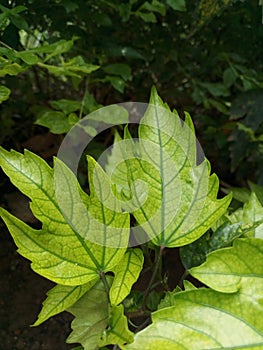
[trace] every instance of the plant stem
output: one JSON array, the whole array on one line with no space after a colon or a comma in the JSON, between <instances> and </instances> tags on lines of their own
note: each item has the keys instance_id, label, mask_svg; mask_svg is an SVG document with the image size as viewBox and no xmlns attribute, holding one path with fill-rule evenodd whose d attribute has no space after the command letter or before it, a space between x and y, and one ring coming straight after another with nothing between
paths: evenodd
<instances>
[{"instance_id":1,"label":"plant stem","mask_svg":"<svg viewBox=\"0 0 263 350\"><path fill-rule=\"evenodd\" d=\"M159 248L159 251L157 255L156 256L155 260L154 269L149 283L148 286L145 291L143 298L142 306L143 308L145 307L147 298L149 294L152 289L152 286L154 282L160 267L160 265L163 249L164 251L165 246L161 245Z\"/></svg>"},{"instance_id":2,"label":"plant stem","mask_svg":"<svg viewBox=\"0 0 263 350\"><path fill-rule=\"evenodd\" d=\"M100 278L104 286L107 296L109 303L110 301L109 294L110 288L104 272L103 271L99 271Z\"/></svg>"}]
</instances>

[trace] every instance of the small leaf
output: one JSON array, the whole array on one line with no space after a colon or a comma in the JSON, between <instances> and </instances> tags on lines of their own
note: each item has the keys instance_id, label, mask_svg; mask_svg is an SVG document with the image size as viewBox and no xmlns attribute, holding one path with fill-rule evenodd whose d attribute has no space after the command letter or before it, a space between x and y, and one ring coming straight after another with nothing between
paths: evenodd
<instances>
[{"instance_id":1,"label":"small leaf","mask_svg":"<svg viewBox=\"0 0 263 350\"><path fill-rule=\"evenodd\" d=\"M258 198L254 192L252 192L250 198L248 202L244 204L243 213L243 219L244 223L250 224L252 227L251 228L251 235L259 238L263 238L263 207L258 199ZM252 225L255 224L254 227Z\"/></svg>"},{"instance_id":2,"label":"small leaf","mask_svg":"<svg viewBox=\"0 0 263 350\"><path fill-rule=\"evenodd\" d=\"M22 72L26 70L26 68L25 68L20 65L16 63L8 63L1 67L0 72L0 77L7 75L9 75L13 76L17 75Z\"/></svg>"},{"instance_id":3,"label":"small leaf","mask_svg":"<svg viewBox=\"0 0 263 350\"><path fill-rule=\"evenodd\" d=\"M104 333L98 344L99 346L103 346L112 344L116 344L120 346L129 343L133 341L133 334L128 328L127 318L124 314L124 308L122 304L120 305L111 307L109 315L109 325L107 329Z\"/></svg>"},{"instance_id":4,"label":"small leaf","mask_svg":"<svg viewBox=\"0 0 263 350\"><path fill-rule=\"evenodd\" d=\"M110 300L112 305L117 305L125 299L127 295L129 295L132 286L137 280L141 271L143 264L144 257L141 249L133 249L126 252L123 258L119 263L113 270L115 275L112 286L110 290Z\"/></svg>"},{"instance_id":5,"label":"small leaf","mask_svg":"<svg viewBox=\"0 0 263 350\"><path fill-rule=\"evenodd\" d=\"M73 112L77 111L81 109L81 103L80 101L65 99L59 99L61 100L54 101L50 101L49 103L53 108L57 110L61 110L63 113L67 115Z\"/></svg>"},{"instance_id":6,"label":"small leaf","mask_svg":"<svg viewBox=\"0 0 263 350\"><path fill-rule=\"evenodd\" d=\"M47 299L43 302L43 306L37 320L32 326L38 326L49 318L59 313L64 311L70 307L74 304L90 289L95 285L99 278L93 280L86 284L78 286L73 286L57 285L53 288L47 292Z\"/></svg>"},{"instance_id":7,"label":"small leaf","mask_svg":"<svg viewBox=\"0 0 263 350\"><path fill-rule=\"evenodd\" d=\"M29 65L33 65L38 63L39 59L35 54L29 51L21 51L16 53L16 56L22 60L24 62Z\"/></svg>"},{"instance_id":8,"label":"small leaf","mask_svg":"<svg viewBox=\"0 0 263 350\"><path fill-rule=\"evenodd\" d=\"M190 269L190 273L196 278L200 280L201 282L218 291L228 293L232 293L238 291L240 287L245 291L247 286L251 284L256 284L258 278L263 288L263 240L253 238L249 239L242 238L234 241L233 247L230 247L214 251L208 255L205 263L200 266Z\"/></svg>"},{"instance_id":9,"label":"small leaf","mask_svg":"<svg viewBox=\"0 0 263 350\"><path fill-rule=\"evenodd\" d=\"M72 47L77 38L73 38L72 40L67 40L69 41L63 40L61 40L55 43L57 44L53 46L54 48L51 52L51 53L47 55L44 61L45 62L49 60L51 58L55 56L60 55L63 53L70 51L70 50Z\"/></svg>"},{"instance_id":10,"label":"small leaf","mask_svg":"<svg viewBox=\"0 0 263 350\"><path fill-rule=\"evenodd\" d=\"M144 22L149 23L156 23L156 17L154 13L150 12L135 11L137 12L135 14L143 20Z\"/></svg>"},{"instance_id":11,"label":"small leaf","mask_svg":"<svg viewBox=\"0 0 263 350\"><path fill-rule=\"evenodd\" d=\"M229 96L230 93L227 87L220 83L200 83L201 86L205 88L214 96Z\"/></svg>"},{"instance_id":12,"label":"small leaf","mask_svg":"<svg viewBox=\"0 0 263 350\"><path fill-rule=\"evenodd\" d=\"M263 187L256 184L251 181L248 181L248 184L251 190L251 191L255 193L262 206L263 206Z\"/></svg>"},{"instance_id":13,"label":"small leaf","mask_svg":"<svg viewBox=\"0 0 263 350\"><path fill-rule=\"evenodd\" d=\"M70 125L67 117L64 113L56 111L47 111L42 114L40 118L38 118L35 122L35 124L43 126L49 128L50 132L54 133L55 134L61 134L66 133L71 129L71 125Z\"/></svg>"},{"instance_id":14,"label":"small leaf","mask_svg":"<svg viewBox=\"0 0 263 350\"><path fill-rule=\"evenodd\" d=\"M232 192L233 196L233 198L242 203L244 203L248 201L250 196L250 192L249 189L245 188L233 187L229 187L231 188L222 188L222 192L226 193L227 194Z\"/></svg>"},{"instance_id":15,"label":"small leaf","mask_svg":"<svg viewBox=\"0 0 263 350\"><path fill-rule=\"evenodd\" d=\"M107 294L105 290L104 286L101 281L92 288L79 300L71 307L67 310L75 316L75 318L72 323L72 332L67 339L67 343L79 343L83 346L84 350L98 350L98 343L101 337L103 332L108 324L109 315L108 312L108 303Z\"/></svg>"},{"instance_id":16,"label":"small leaf","mask_svg":"<svg viewBox=\"0 0 263 350\"><path fill-rule=\"evenodd\" d=\"M112 64L108 65L103 68L104 71L109 74L118 75L122 77L125 81L131 79L131 70L130 66L126 64L116 63L117 64Z\"/></svg>"},{"instance_id":17,"label":"small leaf","mask_svg":"<svg viewBox=\"0 0 263 350\"><path fill-rule=\"evenodd\" d=\"M167 0L167 4L174 10L181 11L186 11L186 7L185 0Z\"/></svg>"},{"instance_id":18,"label":"small leaf","mask_svg":"<svg viewBox=\"0 0 263 350\"><path fill-rule=\"evenodd\" d=\"M10 89L5 86L1 85L0 86L0 103L2 103L2 102L7 100L9 98L11 91Z\"/></svg>"},{"instance_id":19,"label":"small leaf","mask_svg":"<svg viewBox=\"0 0 263 350\"><path fill-rule=\"evenodd\" d=\"M109 81L114 88L121 93L125 92L124 91L125 86L125 82L121 77L111 76L106 76L105 79L107 81Z\"/></svg>"},{"instance_id":20,"label":"small leaf","mask_svg":"<svg viewBox=\"0 0 263 350\"><path fill-rule=\"evenodd\" d=\"M235 82L237 78L237 75L232 67L230 67L226 69L223 74L223 80L224 84L228 87L232 86Z\"/></svg>"}]
</instances>

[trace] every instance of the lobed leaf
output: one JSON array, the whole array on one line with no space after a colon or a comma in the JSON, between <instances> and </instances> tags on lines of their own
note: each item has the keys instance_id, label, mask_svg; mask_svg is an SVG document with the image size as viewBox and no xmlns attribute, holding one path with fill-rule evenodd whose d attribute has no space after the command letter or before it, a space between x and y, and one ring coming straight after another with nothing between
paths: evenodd
<instances>
[{"instance_id":1,"label":"lobed leaf","mask_svg":"<svg viewBox=\"0 0 263 350\"><path fill-rule=\"evenodd\" d=\"M162 102L155 89L153 88L149 106L139 125L139 142L129 141L130 136L126 130L125 136L126 146L125 151L117 147L120 138L115 137L115 143L109 161L108 171L110 170L111 179L116 185L122 199L126 196L126 200L122 204L123 208L133 214L141 228L146 232L148 236L156 245L170 247L182 246L196 240L210 228L216 220L224 214L231 200L231 194L220 200L216 199L219 186L219 181L215 174L210 175L210 166L207 160L197 154L196 139L192 122L188 114L183 124L176 112L172 113L167 105ZM112 165L117 159L119 163L114 170Z\"/></svg>"},{"instance_id":2,"label":"lobed leaf","mask_svg":"<svg viewBox=\"0 0 263 350\"><path fill-rule=\"evenodd\" d=\"M56 164L57 178L55 184L53 170L42 159L28 151L23 155L14 151L8 152L2 149L0 155L0 164L13 183L26 195L32 199L31 207L33 214L43 223L42 230L34 230L4 210L0 209L1 215L8 227L19 249L19 253L32 261L32 269L43 276L60 284L74 286L84 284L99 277L100 271L109 271L121 260L125 252L128 241L129 224L128 215L117 211L118 206L112 195L109 202L114 211L103 206L102 199L103 193L109 191L110 185L107 177L99 166L95 166L95 161L90 159L89 175L91 180L98 175L100 186L100 192L95 195L91 184L91 197L87 196L80 188L75 176L62 162L57 159ZM93 238L98 238L103 245L96 243ZM62 211L66 209L68 216ZM64 190L56 192L59 188Z\"/></svg>"}]
</instances>

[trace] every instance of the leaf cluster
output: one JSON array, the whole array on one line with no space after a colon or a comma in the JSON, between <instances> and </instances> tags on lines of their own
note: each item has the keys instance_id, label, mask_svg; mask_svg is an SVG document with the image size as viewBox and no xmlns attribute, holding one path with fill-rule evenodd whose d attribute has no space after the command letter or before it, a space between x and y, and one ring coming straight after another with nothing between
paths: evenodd
<instances>
[{"instance_id":1,"label":"leaf cluster","mask_svg":"<svg viewBox=\"0 0 263 350\"><path fill-rule=\"evenodd\" d=\"M244 206L232 211L228 209L231 199L231 194L217 200L219 185L217 176L212 173L207 159L198 160L194 130L190 116L186 114L184 122L160 98L153 87L148 108L141 119L138 132L139 138L134 140L126 126L123 139L117 133L105 172L92 157L88 156L89 195L81 189L73 172L57 157L52 168L41 158L26 150L23 154L1 148L0 165L11 180L31 201L30 209L43 226L37 231L1 208L0 212L17 246L20 254L32 261L31 267L37 273L57 283L48 293L35 325L39 325L53 315L66 310L73 314L72 332L66 342L80 344L85 350L114 347L124 349L223 349L262 349L263 329L262 291L263 287L262 188L251 183L252 194L240 192L246 199ZM180 284L171 291L162 263L168 248L181 247L181 254L186 270ZM143 291L136 288L135 284L147 271L151 271L148 285ZM130 229L132 228L137 247L129 247ZM185 279L188 274L203 284L201 288ZM130 222L131 216L137 221L134 227ZM138 316L144 318L141 324L136 323Z\"/></svg>"}]
</instances>

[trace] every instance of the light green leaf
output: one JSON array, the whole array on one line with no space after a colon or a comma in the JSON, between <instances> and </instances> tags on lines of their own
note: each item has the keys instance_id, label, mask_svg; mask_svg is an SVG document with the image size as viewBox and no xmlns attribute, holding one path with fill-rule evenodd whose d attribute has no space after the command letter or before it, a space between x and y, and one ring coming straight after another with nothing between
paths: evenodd
<instances>
[{"instance_id":1,"label":"light green leaf","mask_svg":"<svg viewBox=\"0 0 263 350\"><path fill-rule=\"evenodd\" d=\"M245 203L243 208L239 208L230 215L228 215L228 220L233 224L239 225L241 230L244 230L244 234L245 232L247 237L248 236L262 238L263 236L263 208L256 194L252 192Z\"/></svg>"},{"instance_id":2,"label":"light green leaf","mask_svg":"<svg viewBox=\"0 0 263 350\"><path fill-rule=\"evenodd\" d=\"M85 74L89 74L96 70L100 68L100 66L91 64L90 63L86 63L82 56L77 56L66 62L63 62L63 66L67 69L68 69L74 72L77 72Z\"/></svg>"},{"instance_id":3,"label":"light green leaf","mask_svg":"<svg viewBox=\"0 0 263 350\"><path fill-rule=\"evenodd\" d=\"M72 332L67 339L67 343L79 343L83 346L84 350L97 350L99 341L108 324L109 317L108 304L107 294L103 285L102 282L99 282L91 289L79 300L70 308L67 310L75 316L75 318L72 323Z\"/></svg>"},{"instance_id":4,"label":"light green leaf","mask_svg":"<svg viewBox=\"0 0 263 350\"><path fill-rule=\"evenodd\" d=\"M170 300L171 306L160 309L152 314L152 319L153 323L142 331L136 334L134 343L123 347L123 349L136 350L171 350L182 350L227 349L236 350L247 349L260 350L263 346L263 308L258 299L254 297L254 289L253 285L247 285L247 291L243 293L226 294L207 289L192 290L184 292L175 293ZM258 288L256 292L258 293L261 290Z\"/></svg>"},{"instance_id":5,"label":"light green leaf","mask_svg":"<svg viewBox=\"0 0 263 350\"><path fill-rule=\"evenodd\" d=\"M148 235L156 245L163 245L167 247L181 246L196 240L210 228L216 220L224 214L231 200L231 195L219 200L216 199L219 186L219 181L215 174L210 176L210 166L207 160L197 160L196 140L191 119L187 114L184 125L175 111L172 113L159 97L153 88L149 107L140 122L139 131L139 143L134 147L128 144L129 137L126 132L126 140L127 148L119 167L124 167L124 160L127 171L117 167L111 174L111 180L116 183L117 190L120 184L124 183L126 174L128 174L128 181L126 181L130 188L130 195L126 203L122 203L125 209L132 213L140 226ZM117 150L118 142L112 152L112 158L120 158L122 152ZM123 174L122 178L119 173Z\"/></svg>"},{"instance_id":6,"label":"light green leaf","mask_svg":"<svg viewBox=\"0 0 263 350\"><path fill-rule=\"evenodd\" d=\"M85 62L81 56L77 56L67 62L63 62L61 66L59 66L51 65L40 62L38 64L39 66L48 70L48 71L56 76L63 77L69 76L71 77L80 78L84 75L89 74L96 70L100 68L99 66L91 64Z\"/></svg>"},{"instance_id":7,"label":"light green leaf","mask_svg":"<svg viewBox=\"0 0 263 350\"><path fill-rule=\"evenodd\" d=\"M203 283L217 291L228 293L232 293L237 291L241 288L245 292L246 288L251 284L260 283L263 289L263 240L254 238L243 238L234 240L233 247L230 247L214 251L207 256L207 261L200 266L190 269L190 273L196 278L200 280Z\"/></svg>"},{"instance_id":8,"label":"light green leaf","mask_svg":"<svg viewBox=\"0 0 263 350\"><path fill-rule=\"evenodd\" d=\"M124 107L117 105L111 105L106 107L97 110L92 113L91 113L85 118L87 121L92 120L99 122L101 122L112 125L123 123L121 124L125 124L129 122L129 115L128 111Z\"/></svg>"},{"instance_id":9,"label":"light green leaf","mask_svg":"<svg viewBox=\"0 0 263 350\"><path fill-rule=\"evenodd\" d=\"M1 85L0 86L0 103L2 103L2 102L7 100L9 98L11 91L10 89L5 86Z\"/></svg>"},{"instance_id":10,"label":"light green leaf","mask_svg":"<svg viewBox=\"0 0 263 350\"><path fill-rule=\"evenodd\" d=\"M243 221L248 224L255 224L256 227L251 227L251 235L259 238L263 238L263 207L260 202L257 196L253 191L248 202L244 204L243 213Z\"/></svg>"},{"instance_id":11,"label":"light green leaf","mask_svg":"<svg viewBox=\"0 0 263 350\"><path fill-rule=\"evenodd\" d=\"M29 65L33 65L38 63L39 59L38 56L33 53L29 51L19 51L21 52L16 52L16 57L20 58L22 61Z\"/></svg>"},{"instance_id":12,"label":"light green leaf","mask_svg":"<svg viewBox=\"0 0 263 350\"><path fill-rule=\"evenodd\" d=\"M126 252L123 258L119 263L113 270L115 275L114 280L112 286L110 290L110 300L112 305L117 305L125 299L127 295L129 295L132 286L138 278L142 268L144 259L141 249L133 249Z\"/></svg>"},{"instance_id":13,"label":"light green leaf","mask_svg":"<svg viewBox=\"0 0 263 350\"><path fill-rule=\"evenodd\" d=\"M130 343L133 341L133 335L134 335L128 328L127 319L125 315L124 314L124 308L122 304L120 305L111 307L110 309L109 320L109 325L107 329L103 334L98 344L99 346L103 346L111 344L117 344L121 346L125 344Z\"/></svg>"},{"instance_id":14,"label":"light green leaf","mask_svg":"<svg viewBox=\"0 0 263 350\"><path fill-rule=\"evenodd\" d=\"M74 304L90 289L98 282L98 278L91 281L86 284L78 286L73 286L57 285L53 288L47 292L47 299L43 302L43 306L37 320L32 326L38 326L49 318L59 313L64 311L70 307Z\"/></svg>"},{"instance_id":15,"label":"light green leaf","mask_svg":"<svg viewBox=\"0 0 263 350\"><path fill-rule=\"evenodd\" d=\"M183 283L185 291L191 290L195 290L198 288L194 286L190 281L186 280L184 280Z\"/></svg>"},{"instance_id":16,"label":"light green leaf","mask_svg":"<svg viewBox=\"0 0 263 350\"><path fill-rule=\"evenodd\" d=\"M64 113L56 111L47 111L42 114L40 118L38 118L35 122L35 124L43 126L49 128L50 132L54 133L55 134L61 134L66 133L70 130L72 126L70 125L67 117Z\"/></svg>"},{"instance_id":17,"label":"light green leaf","mask_svg":"<svg viewBox=\"0 0 263 350\"><path fill-rule=\"evenodd\" d=\"M57 178L54 186L54 171L39 157L28 151L23 155L14 151L8 152L1 148L0 157L0 164L5 173L10 177L13 184L32 200L31 209L34 215L43 223L42 230L34 230L1 208L1 215L6 223L19 249L19 253L32 261L32 269L43 276L60 284L74 286L84 284L98 277L101 271L109 271L123 258L128 241L128 214L121 212L113 196L108 201L112 208L116 208L116 212L104 207L101 202L103 192L106 196L110 187L108 178L93 159L89 159L89 177L90 181L97 178L100 184L100 192L96 193L94 184L90 183L90 198L81 190L75 176L62 162L57 159L56 164ZM62 193L54 192L59 188ZM95 238L99 240L100 244L96 243ZM62 215L62 208L66 211Z\"/></svg>"},{"instance_id":18,"label":"light green leaf","mask_svg":"<svg viewBox=\"0 0 263 350\"><path fill-rule=\"evenodd\" d=\"M57 44L53 46L53 50L47 55L44 61L45 62L49 60L51 58L55 56L60 55L63 53L70 51L70 50L74 44L74 41L78 40L76 39L78 38L74 38L71 40L67 40L69 41L63 40L61 40L55 43Z\"/></svg>"},{"instance_id":19,"label":"light green leaf","mask_svg":"<svg viewBox=\"0 0 263 350\"><path fill-rule=\"evenodd\" d=\"M26 70L26 68L25 68L20 65L16 63L8 63L4 65L0 65L0 77L7 75L9 75L13 76L17 75L22 72Z\"/></svg>"}]
</instances>

